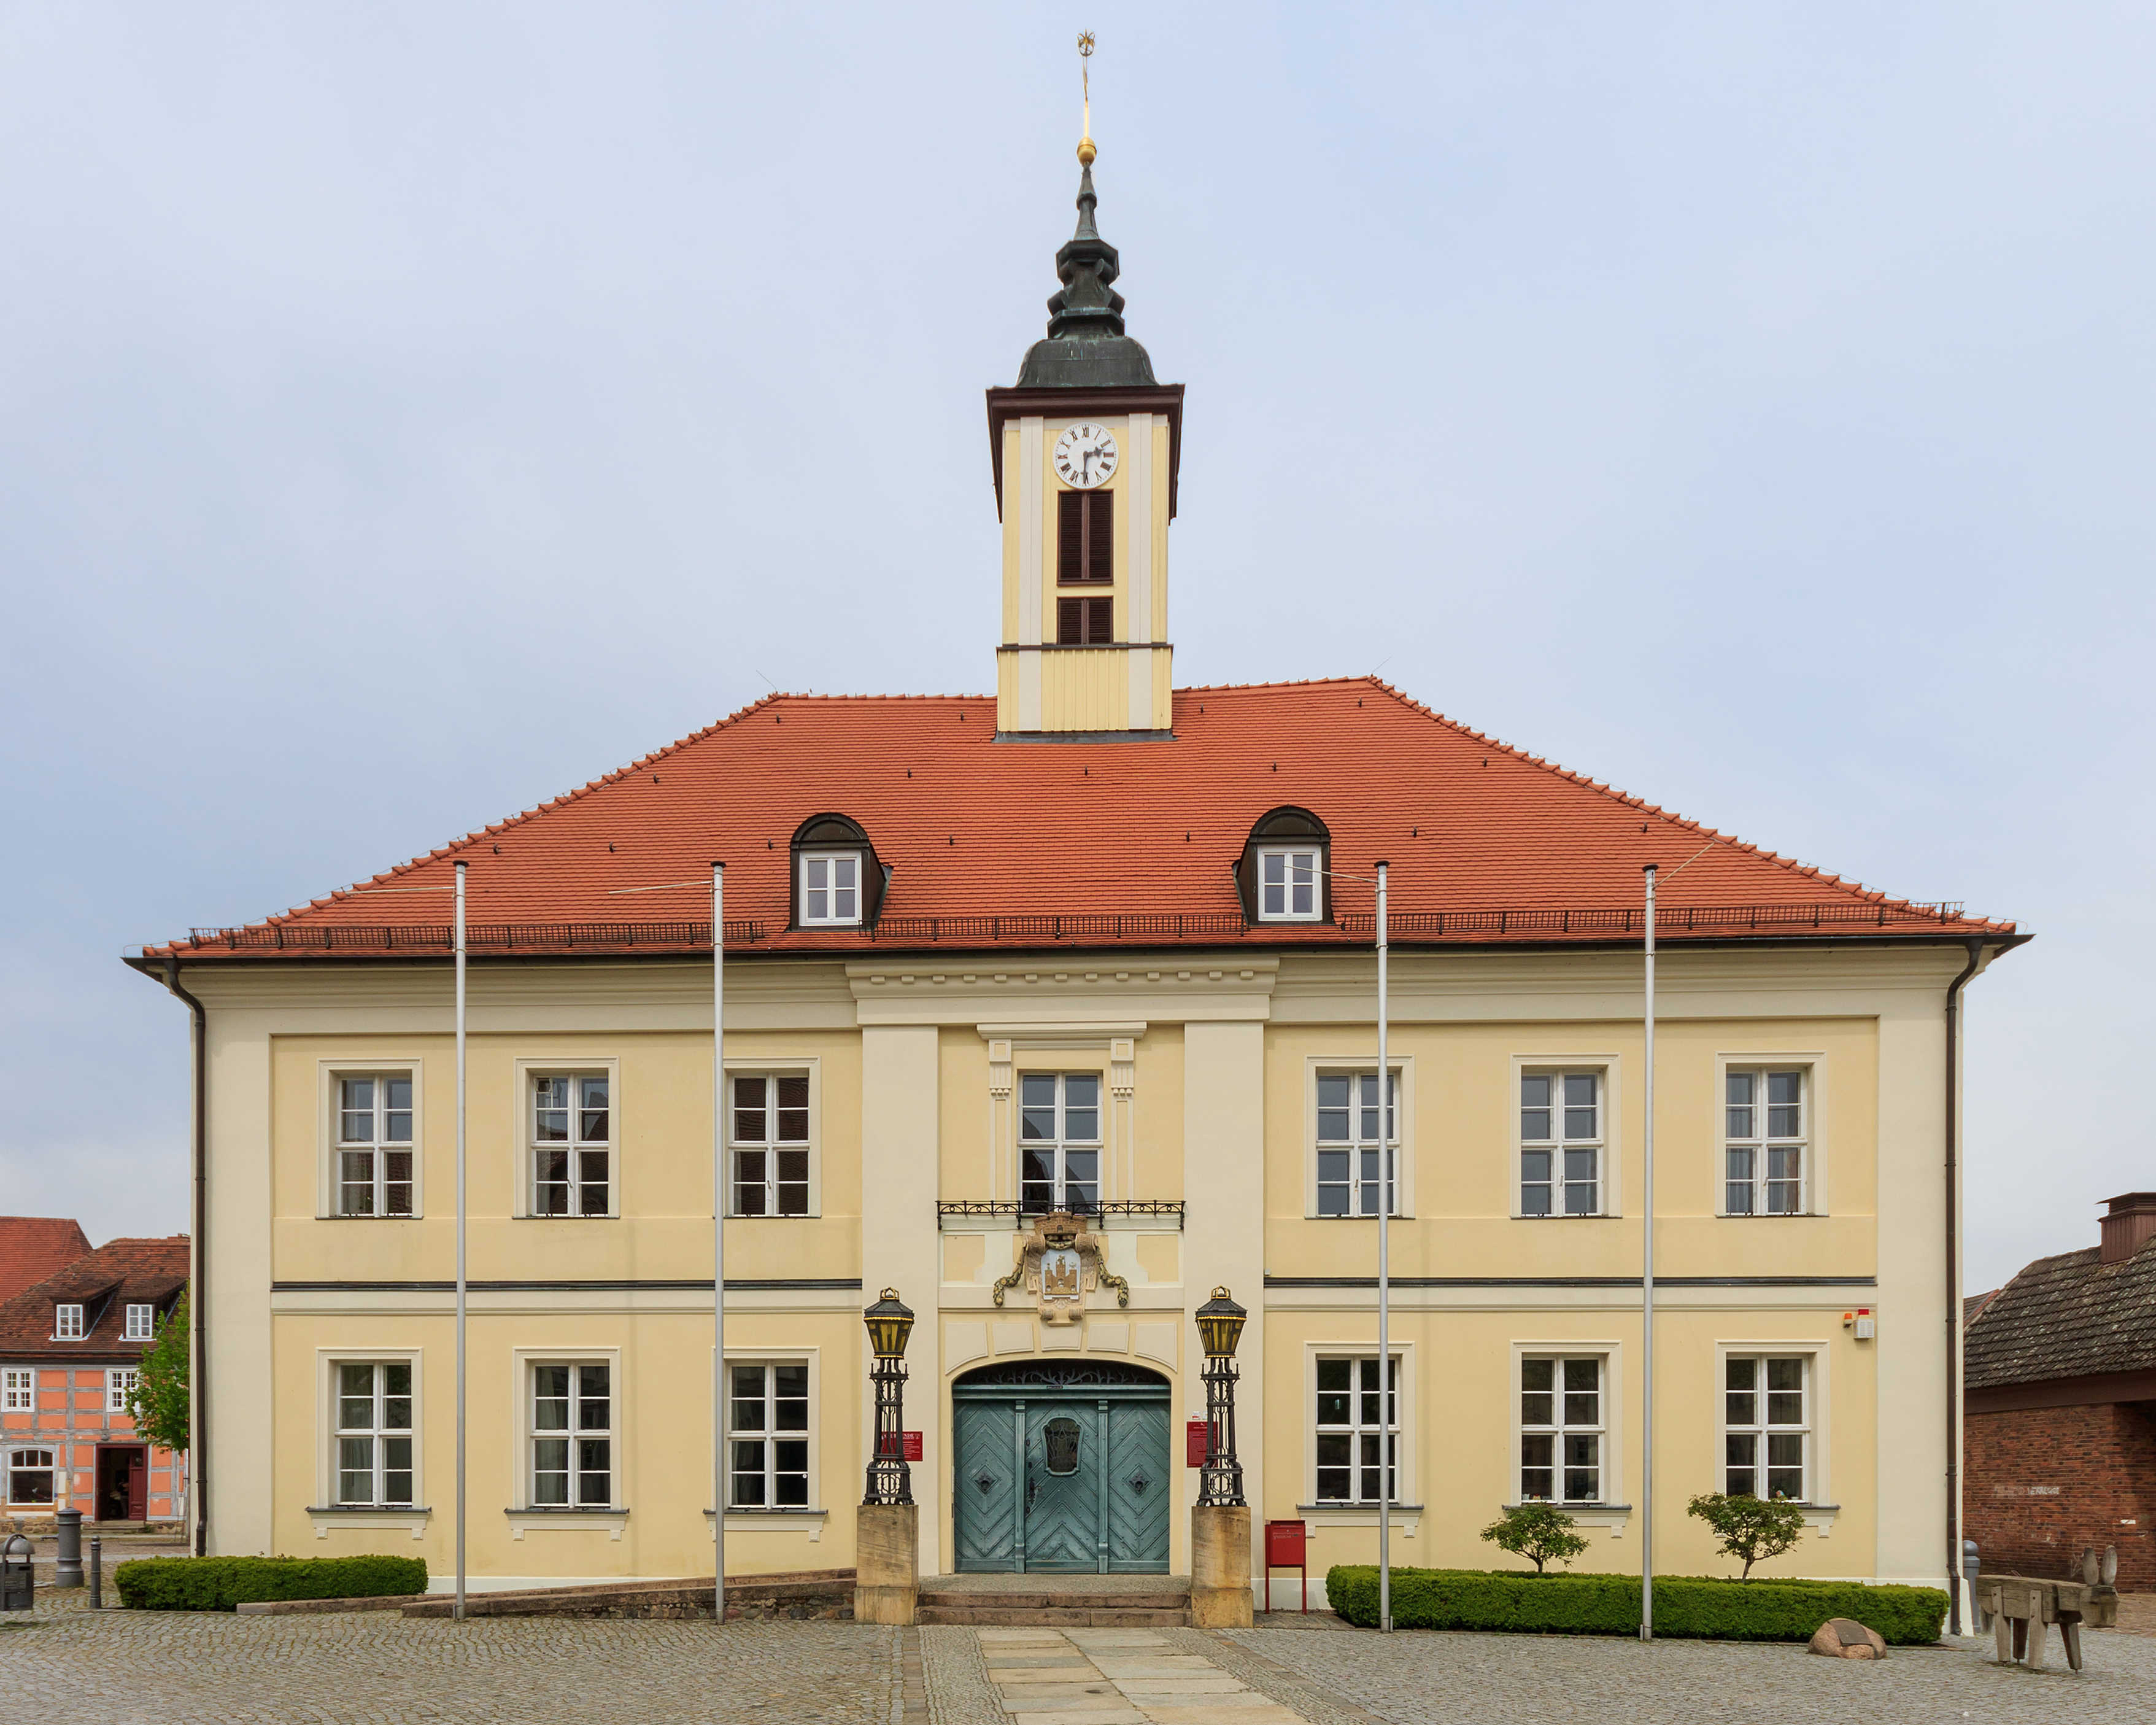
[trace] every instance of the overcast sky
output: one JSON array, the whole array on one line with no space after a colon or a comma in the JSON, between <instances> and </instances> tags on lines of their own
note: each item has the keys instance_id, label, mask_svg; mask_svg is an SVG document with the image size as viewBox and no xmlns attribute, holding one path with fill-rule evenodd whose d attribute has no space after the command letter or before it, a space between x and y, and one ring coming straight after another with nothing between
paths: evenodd
<instances>
[{"instance_id":1,"label":"overcast sky","mask_svg":"<svg viewBox=\"0 0 2156 1725\"><path fill-rule=\"evenodd\" d=\"M1180 681L1245 681L1371 670L1451 716L1768 847L1914 899L1956 899L2038 932L1971 989L1969 1286L2096 1240L2095 1199L2156 1181L2149 1138L2151 627L2156 12L2133 4L1185 6L899 9L645 4L64 5L0 3L0 574L5 581L0 1210L78 1216L94 1240L186 1227L185 1014L119 962L128 945L279 911L597 776L765 693L991 690L999 559L980 389L1014 380L1072 220L1077 24L1094 27L1101 228L1122 253L1131 331L1190 393L1172 593Z\"/></svg>"}]
</instances>

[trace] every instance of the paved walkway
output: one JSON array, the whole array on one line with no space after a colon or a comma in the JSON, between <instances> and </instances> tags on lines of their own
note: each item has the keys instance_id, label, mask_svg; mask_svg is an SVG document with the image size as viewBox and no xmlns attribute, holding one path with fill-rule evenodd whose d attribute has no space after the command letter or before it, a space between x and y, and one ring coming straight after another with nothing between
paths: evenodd
<instances>
[{"instance_id":1,"label":"paved walkway","mask_svg":"<svg viewBox=\"0 0 2156 1725\"><path fill-rule=\"evenodd\" d=\"M1011 1725L1308 1725L1304 1715L1274 1702L1200 1652L1171 1640L1164 1632L1137 1630L1037 1630L1013 1628L975 1630L988 1675Z\"/></svg>"}]
</instances>

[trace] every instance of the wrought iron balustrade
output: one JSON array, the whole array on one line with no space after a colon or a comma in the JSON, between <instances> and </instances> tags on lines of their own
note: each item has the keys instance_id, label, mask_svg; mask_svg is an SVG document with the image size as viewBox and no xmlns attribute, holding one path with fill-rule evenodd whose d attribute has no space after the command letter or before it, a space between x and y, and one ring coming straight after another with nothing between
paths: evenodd
<instances>
[{"instance_id":1,"label":"wrought iron balustrade","mask_svg":"<svg viewBox=\"0 0 2156 1725\"><path fill-rule=\"evenodd\" d=\"M939 1230L947 1219L1008 1219L1014 1229L1050 1211L1015 1199L939 1200L937 1206ZM1104 1200L1088 1205L1068 1206L1068 1214L1088 1219L1172 1219L1178 1231L1183 1229L1185 1206L1182 1200Z\"/></svg>"}]
</instances>

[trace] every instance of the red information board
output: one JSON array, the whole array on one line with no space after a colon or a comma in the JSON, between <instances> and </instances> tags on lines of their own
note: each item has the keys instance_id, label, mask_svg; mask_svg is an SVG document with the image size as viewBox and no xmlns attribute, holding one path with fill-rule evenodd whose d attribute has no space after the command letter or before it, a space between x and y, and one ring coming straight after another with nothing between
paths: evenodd
<instances>
[{"instance_id":1,"label":"red information board","mask_svg":"<svg viewBox=\"0 0 2156 1725\"><path fill-rule=\"evenodd\" d=\"M1186 1424L1186 1463L1188 1467L1201 1468L1206 1464L1208 1445L1207 1438L1208 1423L1202 1420L1190 1420Z\"/></svg>"},{"instance_id":2,"label":"red information board","mask_svg":"<svg viewBox=\"0 0 2156 1725\"><path fill-rule=\"evenodd\" d=\"M921 1430L906 1430L901 1433L902 1448L902 1459L909 1463L923 1460L923 1435Z\"/></svg>"}]
</instances>

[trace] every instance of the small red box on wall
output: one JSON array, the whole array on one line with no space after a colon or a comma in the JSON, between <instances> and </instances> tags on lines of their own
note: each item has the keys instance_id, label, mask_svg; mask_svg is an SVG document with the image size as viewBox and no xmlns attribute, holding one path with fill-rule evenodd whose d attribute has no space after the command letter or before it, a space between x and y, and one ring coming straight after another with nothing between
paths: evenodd
<instances>
[{"instance_id":1,"label":"small red box on wall","mask_svg":"<svg viewBox=\"0 0 2156 1725\"><path fill-rule=\"evenodd\" d=\"M1208 1423L1202 1420L1188 1420L1186 1426L1186 1465L1193 1468L1201 1468L1206 1464L1208 1447Z\"/></svg>"},{"instance_id":2,"label":"small red box on wall","mask_svg":"<svg viewBox=\"0 0 2156 1725\"><path fill-rule=\"evenodd\" d=\"M1306 1526L1302 1521L1270 1521L1265 1524L1266 1567L1302 1567L1306 1562Z\"/></svg>"},{"instance_id":3,"label":"small red box on wall","mask_svg":"<svg viewBox=\"0 0 2156 1725\"><path fill-rule=\"evenodd\" d=\"M901 1433L902 1459L909 1463L923 1460L923 1433L919 1430L906 1430Z\"/></svg>"}]
</instances>

